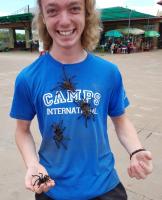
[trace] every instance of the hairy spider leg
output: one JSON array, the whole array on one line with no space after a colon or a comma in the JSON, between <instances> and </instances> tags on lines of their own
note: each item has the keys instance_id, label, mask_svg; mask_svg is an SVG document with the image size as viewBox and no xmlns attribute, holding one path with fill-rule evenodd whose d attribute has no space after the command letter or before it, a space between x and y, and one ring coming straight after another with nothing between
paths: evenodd
<instances>
[{"instance_id":1,"label":"hairy spider leg","mask_svg":"<svg viewBox=\"0 0 162 200\"><path fill-rule=\"evenodd\" d=\"M87 99L82 96L82 100L76 100L75 98L74 102L80 107L82 112L80 116L77 118L80 119L81 117L85 118L85 126L87 129L88 125L88 118L89 120L92 116L93 121L95 121L95 116L92 110L94 109L91 107L91 103L88 103ZM83 106L87 108L86 109L85 111L82 107L82 104L86 104Z\"/></svg>"},{"instance_id":2,"label":"hairy spider leg","mask_svg":"<svg viewBox=\"0 0 162 200\"><path fill-rule=\"evenodd\" d=\"M50 90L51 91L57 90L62 88L61 87L60 85L59 85L55 87ZM57 83L59 83L58 81Z\"/></svg>"},{"instance_id":3,"label":"hairy spider leg","mask_svg":"<svg viewBox=\"0 0 162 200\"><path fill-rule=\"evenodd\" d=\"M60 148L60 144L62 144L62 145L66 150L67 148L68 147L64 144L63 140L70 140L70 138L69 137L65 137L63 134L63 133L66 128L67 127L63 127L62 129L63 124L63 120L62 120L57 124L53 124L52 126L54 129L55 136L54 134L53 138L55 141L55 145L56 143L57 148Z\"/></svg>"},{"instance_id":4,"label":"hairy spider leg","mask_svg":"<svg viewBox=\"0 0 162 200\"><path fill-rule=\"evenodd\" d=\"M62 145L65 149L66 150L67 150L67 146L62 142L64 141L59 141L55 138L54 138L57 148L60 148L61 144L62 144ZM70 140L70 138L69 138L65 138L63 139Z\"/></svg>"},{"instance_id":5,"label":"hairy spider leg","mask_svg":"<svg viewBox=\"0 0 162 200\"><path fill-rule=\"evenodd\" d=\"M90 116L88 116L81 114L78 118L78 119L83 118L85 119L85 126L87 129L88 125L88 121L90 118Z\"/></svg>"},{"instance_id":6,"label":"hairy spider leg","mask_svg":"<svg viewBox=\"0 0 162 200\"><path fill-rule=\"evenodd\" d=\"M60 148L60 142L58 142L56 138L54 138L56 146L58 147L56 148Z\"/></svg>"},{"instance_id":7,"label":"hairy spider leg","mask_svg":"<svg viewBox=\"0 0 162 200\"><path fill-rule=\"evenodd\" d=\"M71 78L71 81L73 79L77 76L75 75L74 75L70 78L67 77L65 70L65 67L63 66L62 65L63 73L65 80L69 80L69 82Z\"/></svg>"},{"instance_id":8,"label":"hairy spider leg","mask_svg":"<svg viewBox=\"0 0 162 200\"><path fill-rule=\"evenodd\" d=\"M38 181L39 182L40 177L38 177L33 184L34 187ZM39 185L38 184L38 186L39 186Z\"/></svg>"},{"instance_id":9,"label":"hairy spider leg","mask_svg":"<svg viewBox=\"0 0 162 200\"><path fill-rule=\"evenodd\" d=\"M39 173L40 175L41 176L37 175L31 175L34 177L38 177L35 181L33 185L34 187L35 185L38 181L38 187L40 187L40 183L39 185L40 179L43 179L43 173Z\"/></svg>"},{"instance_id":10,"label":"hairy spider leg","mask_svg":"<svg viewBox=\"0 0 162 200\"><path fill-rule=\"evenodd\" d=\"M62 127L63 123L63 119L62 119L59 124L60 127ZM63 132L65 128L66 127L64 127Z\"/></svg>"}]
</instances>

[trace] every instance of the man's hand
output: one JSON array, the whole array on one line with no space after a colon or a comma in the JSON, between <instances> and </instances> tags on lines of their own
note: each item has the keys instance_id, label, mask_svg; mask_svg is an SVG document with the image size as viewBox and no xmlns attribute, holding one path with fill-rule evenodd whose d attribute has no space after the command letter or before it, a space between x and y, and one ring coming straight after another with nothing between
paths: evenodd
<instances>
[{"instance_id":1,"label":"man's hand","mask_svg":"<svg viewBox=\"0 0 162 200\"><path fill-rule=\"evenodd\" d=\"M141 179L145 179L150 173L152 173L153 168L152 161L152 157L151 152L147 151L141 151L133 155L130 161L130 165L128 169L128 173L131 178Z\"/></svg>"},{"instance_id":2,"label":"man's hand","mask_svg":"<svg viewBox=\"0 0 162 200\"><path fill-rule=\"evenodd\" d=\"M45 183L43 183L39 185L37 184L38 182L38 180L34 186L35 181L39 178L35 176L33 178L33 175L38 175L39 177L41 172L44 175L48 175L47 171L46 170L42 165L38 164L39 165L32 166L28 168L25 178L25 185L27 189L37 193L39 194L43 192L47 192L50 188L54 186L55 184L54 180L51 179L49 180Z\"/></svg>"}]
</instances>

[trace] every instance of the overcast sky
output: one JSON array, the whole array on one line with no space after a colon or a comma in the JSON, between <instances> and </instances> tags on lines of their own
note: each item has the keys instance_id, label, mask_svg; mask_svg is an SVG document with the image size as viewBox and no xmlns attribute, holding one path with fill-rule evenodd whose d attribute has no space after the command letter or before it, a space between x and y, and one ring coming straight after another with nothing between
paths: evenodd
<instances>
[{"instance_id":1,"label":"overcast sky","mask_svg":"<svg viewBox=\"0 0 162 200\"><path fill-rule=\"evenodd\" d=\"M118 6L127 7L133 9L137 11L151 14L156 15L158 11L158 10L162 10L162 6L156 4L160 0L96 0L98 9L99 8L110 7ZM0 16L11 14L14 14L16 10L21 10L21 9L29 4L31 6L29 7L34 7L35 3L35 0L0 0Z\"/></svg>"}]
</instances>

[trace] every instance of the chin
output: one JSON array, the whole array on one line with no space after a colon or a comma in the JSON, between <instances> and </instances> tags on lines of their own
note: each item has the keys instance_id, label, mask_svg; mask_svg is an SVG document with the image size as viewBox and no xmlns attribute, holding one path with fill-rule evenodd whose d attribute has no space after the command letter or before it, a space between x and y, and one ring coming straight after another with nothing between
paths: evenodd
<instances>
[{"instance_id":1,"label":"chin","mask_svg":"<svg viewBox=\"0 0 162 200\"><path fill-rule=\"evenodd\" d=\"M80 41L65 41L63 42L57 43L57 46L59 46L66 49L72 48L78 46L80 46Z\"/></svg>"}]
</instances>

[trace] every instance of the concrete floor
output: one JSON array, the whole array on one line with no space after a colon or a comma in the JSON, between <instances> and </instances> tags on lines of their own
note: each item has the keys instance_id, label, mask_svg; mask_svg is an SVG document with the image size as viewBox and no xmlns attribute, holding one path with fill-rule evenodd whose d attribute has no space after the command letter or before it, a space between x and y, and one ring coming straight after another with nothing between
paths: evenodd
<instances>
[{"instance_id":1,"label":"concrete floor","mask_svg":"<svg viewBox=\"0 0 162 200\"><path fill-rule=\"evenodd\" d=\"M162 150L161 146L162 140L162 50L157 50L157 51L129 54L131 55L123 54L114 55L106 54L100 54L101 57L109 60L118 65L123 77L126 90L131 104L127 112L129 117L134 124L136 128L143 145L153 153L154 163L154 172L145 180L139 181L134 179L130 179L127 173L127 167L129 163L129 156L117 140L112 123L108 120L109 125L110 139L112 148L116 157L116 168L117 168L122 181L127 189L129 200L162 200ZM0 185L1 199L6 200L27 200L34 199L32 193L25 190L24 185L25 168L17 149L14 140L14 135L15 121L9 118L8 114L9 112L13 93L14 81L17 74L23 67L31 63L38 55L37 53L23 52L10 52L6 53L0 53L0 89L1 93L0 98L0 128L1 132L0 137L0 166L1 178ZM39 145L40 140L37 127L37 122L34 121L32 128L37 145Z\"/></svg>"}]
</instances>

